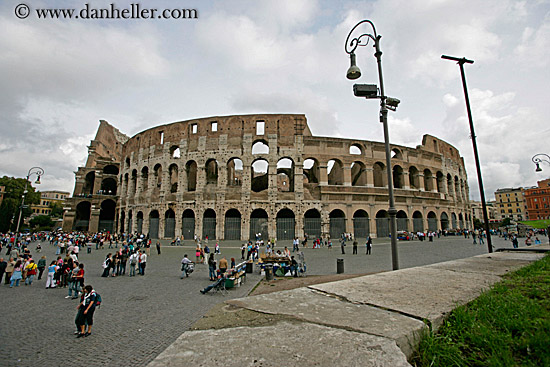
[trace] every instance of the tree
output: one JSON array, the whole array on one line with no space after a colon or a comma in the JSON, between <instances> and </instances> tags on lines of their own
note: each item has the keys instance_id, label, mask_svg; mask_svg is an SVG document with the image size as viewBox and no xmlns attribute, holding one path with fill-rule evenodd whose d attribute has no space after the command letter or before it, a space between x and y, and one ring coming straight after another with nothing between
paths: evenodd
<instances>
[{"instance_id":1,"label":"tree","mask_svg":"<svg viewBox=\"0 0 550 367\"><path fill-rule=\"evenodd\" d=\"M511 224L511 219L509 218L505 218L500 222L499 227L502 227L507 226Z\"/></svg>"},{"instance_id":2,"label":"tree","mask_svg":"<svg viewBox=\"0 0 550 367\"><path fill-rule=\"evenodd\" d=\"M49 206L51 210L50 216L56 218L62 218L63 216L63 206L61 203L55 202L51 202Z\"/></svg>"},{"instance_id":3,"label":"tree","mask_svg":"<svg viewBox=\"0 0 550 367\"><path fill-rule=\"evenodd\" d=\"M473 221L474 227L474 229L482 229L483 227L483 223L479 220L481 219L476 218L475 217Z\"/></svg>"},{"instance_id":4,"label":"tree","mask_svg":"<svg viewBox=\"0 0 550 367\"><path fill-rule=\"evenodd\" d=\"M40 228L43 227L47 227L51 229L51 228L54 224L54 223L49 215L39 215L32 218L29 223L32 229L33 228L34 229L38 227Z\"/></svg>"},{"instance_id":5,"label":"tree","mask_svg":"<svg viewBox=\"0 0 550 367\"><path fill-rule=\"evenodd\" d=\"M0 186L5 186L5 195L0 208L0 232L15 231L19 217L19 211L26 182L26 178L18 178L3 176L5 177L0 178ZM28 192L25 198L25 206L21 220L21 224L23 223L24 219L32 214L32 210L30 208L30 204L35 204L40 202L40 193L36 192L29 181L27 188Z\"/></svg>"}]
</instances>

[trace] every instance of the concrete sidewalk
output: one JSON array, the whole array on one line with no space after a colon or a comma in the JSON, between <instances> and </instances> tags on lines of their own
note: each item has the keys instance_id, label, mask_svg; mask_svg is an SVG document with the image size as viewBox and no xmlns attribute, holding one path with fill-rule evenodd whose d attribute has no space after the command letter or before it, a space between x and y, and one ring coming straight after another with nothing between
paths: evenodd
<instances>
[{"instance_id":1,"label":"concrete sidewalk","mask_svg":"<svg viewBox=\"0 0 550 367\"><path fill-rule=\"evenodd\" d=\"M197 366L345 366L409 366L407 359L415 349L419 334L430 326L436 330L453 309L474 299L501 279L502 275L542 258L545 254L530 252L500 252L425 266L377 274L274 293L225 301L226 305L207 315L208 325L216 324L215 329L187 331L153 361L149 367L190 365ZM550 246L544 245L532 248L550 250ZM199 320L197 327L202 328Z\"/></svg>"}]
</instances>

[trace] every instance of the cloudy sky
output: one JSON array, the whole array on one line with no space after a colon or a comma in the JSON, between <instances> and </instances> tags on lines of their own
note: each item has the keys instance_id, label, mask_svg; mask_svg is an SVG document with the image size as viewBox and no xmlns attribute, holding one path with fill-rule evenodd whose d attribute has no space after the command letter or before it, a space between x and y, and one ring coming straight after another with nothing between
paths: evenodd
<instances>
[{"instance_id":1,"label":"cloudy sky","mask_svg":"<svg viewBox=\"0 0 550 367\"><path fill-rule=\"evenodd\" d=\"M378 102L353 97L352 82L344 77L350 61L343 48L347 34L360 19L372 19L380 33L386 94L401 99L398 111L390 114L390 142L413 147L421 143L423 133L434 134L458 148L466 163L472 200L480 198L459 70L455 63L439 59L444 54L476 60L474 64L465 66L487 198L492 198L497 187L530 186L550 175L550 165L543 165L544 172L536 174L530 157L539 152L550 154L550 0L384 0L376 1L298 0L140 1L141 8L197 8L199 19L109 20L37 20L36 8L83 8L87 1L25 1L32 13L25 19L16 18L15 8L22 1L2 0L0 7L0 175L24 177L30 167L38 165L47 170L40 189L74 190L74 171L84 163L89 142L94 136L100 119L108 120L128 136L158 124L209 116L257 113L305 113L313 134L383 141L382 125L378 122ZM364 74L358 83L377 83L376 61L370 45L357 50L357 61ZM130 6L132 1L89 1L96 9L114 3L119 10Z\"/></svg>"}]
</instances>

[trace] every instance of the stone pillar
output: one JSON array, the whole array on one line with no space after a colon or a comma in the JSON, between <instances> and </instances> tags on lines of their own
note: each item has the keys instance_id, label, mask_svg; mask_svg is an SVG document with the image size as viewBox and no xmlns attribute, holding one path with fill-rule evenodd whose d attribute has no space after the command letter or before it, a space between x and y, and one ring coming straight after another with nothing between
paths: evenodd
<instances>
[{"instance_id":1,"label":"stone pillar","mask_svg":"<svg viewBox=\"0 0 550 367\"><path fill-rule=\"evenodd\" d=\"M94 204L93 203L91 207L90 220L88 230L90 232L98 232L99 228L99 222L100 208L96 208Z\"/></svg>"},{"instance_id":2,"label":"stone pillar","mask_svg":"<svg viewBox=\"0 0 550 367\"><path fill-rule=\"evenodd\" d=\"M319 175L320 173L319 183L321 186L325 186L328 185L328 166L326 165L319 165Z\"/></svg>"},{"instance_id":3,"label":"stone pillar","mask_svg":"<svg viewBox=\"0 0 550 367\"><path fill-rule=\"evenodd\" d=\"M367 187L374 187L374 171L372 167L367 167L365 168L367 180Z\"/></svg>"},{"instance_id":4,"label":"stone pillar","mask_svg":"<svg viewBox=\"0 0 550 367\"><path fill-rule=\"evenodd\" d=\"M346 165L344 166L343 167L343 186L352 186L351 167Z\"/></svg>"},{"instance_id":5,"label":"stone pillar","mask_svg":"<svg viewBox=\"0 0 550 367\"><path fill-rule=\"evenodd\" d=\"M424 174L420 173L418 175L419 186L419 190L424 191L425 191L425 187Z\"/></svg>"},{"instance_id":6,"label":"stone pillar","mask_svg":"<svg viewBox=\"0 0 550 367\"><path fill-rule=\"evenodd\" d=\"M403 171L403 189L411 189L410 182L409 172L407 171Z\"/></svg>"}]
</instances>

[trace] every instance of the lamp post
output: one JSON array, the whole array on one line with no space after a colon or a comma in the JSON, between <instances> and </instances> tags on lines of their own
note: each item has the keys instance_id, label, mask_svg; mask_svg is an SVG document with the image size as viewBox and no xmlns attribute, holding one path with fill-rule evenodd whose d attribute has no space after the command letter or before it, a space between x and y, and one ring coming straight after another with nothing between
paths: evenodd
<instances>
[{"instance_id":1,"label":"lamp post","mask_svg":"<svg viewBox=\"0 0 550 367\"><path fill-rule=\"evenodd\" d=\"M483 213L485 230L486 231L487 239L488 252L492 254L493 249L489 225L489 221L484 191L477 147L476 138L471 110L469 100L466 82L464 69L463 67L464 63L473 64L474 60L469 60L465 58L460 58L443 55L440 57L447 60L456 61L460 68L461 75L467 110L473 147L477 173Z\"/></svg>"},{"instance_id":2,"label":"lamp post","mask_svg":"<svg viewBox=\"0 0 550 367\"><path fill-rule=\"evenodd\" d=\"M28 172L27 177L26 175L25 188L22 197L22 202L20 208L19 217L16 228L16 235L19 231L19 228L22 216L22 212L24 207L25 196L28 192L27 187L28 189L28 183L31 176L31 175L35 174L37 175L37 179L35 183L36 184L40 184L40 177L44 174L44 170L40 167L32 167Z\"/></svg>"},{"instance_id":3,"label":"lamp post","mask_svg":"<svg viewBox=\"0 0 550 367\"><path fill-rule=\"evenodd\" d=\"M393 185L391 162L391 154L389 140L389 134L387 117L388 113L388 109L395 111L400 101L396 99L387 97L385 94L383 80L380 45L381 35L377 34L375 27L372 21L368 20L362 20L353 27L347 37L345 45L345 52L350 55L351 65L347 72L347 78L351 80L357 79L361 76L361 72L356 63L356 59L355 50L360 46L367 46L370 40L374 42L375 53L374 55L377 60L379 81L380 86L379 95L375 85L354 85L354 95L358 97L373 98L380 99L380 121L383 125L386 160L387 179L388 185L390 226L392 265L393 270L398 270L399 266L397 246L396 219L397 210L395 208ZM361 25L367 23L372 29L372 33L362 33L358 36L350 39L354 31Z\"/></svg>"},{"instance_id":4,"label":"lamp post","mask_svg":"<svg viewBox=\"0 0 550 367\"><path fill-rule=\"evenodd\" d=\"M542 170L540 167L540 163L544 162L550 165L550 157L548 154L540 153L532 157L532 160L533 162L536 166L536 172L541 172ZM541 157L542 155L542 159Z\"/></svg>"}]
</instances>

